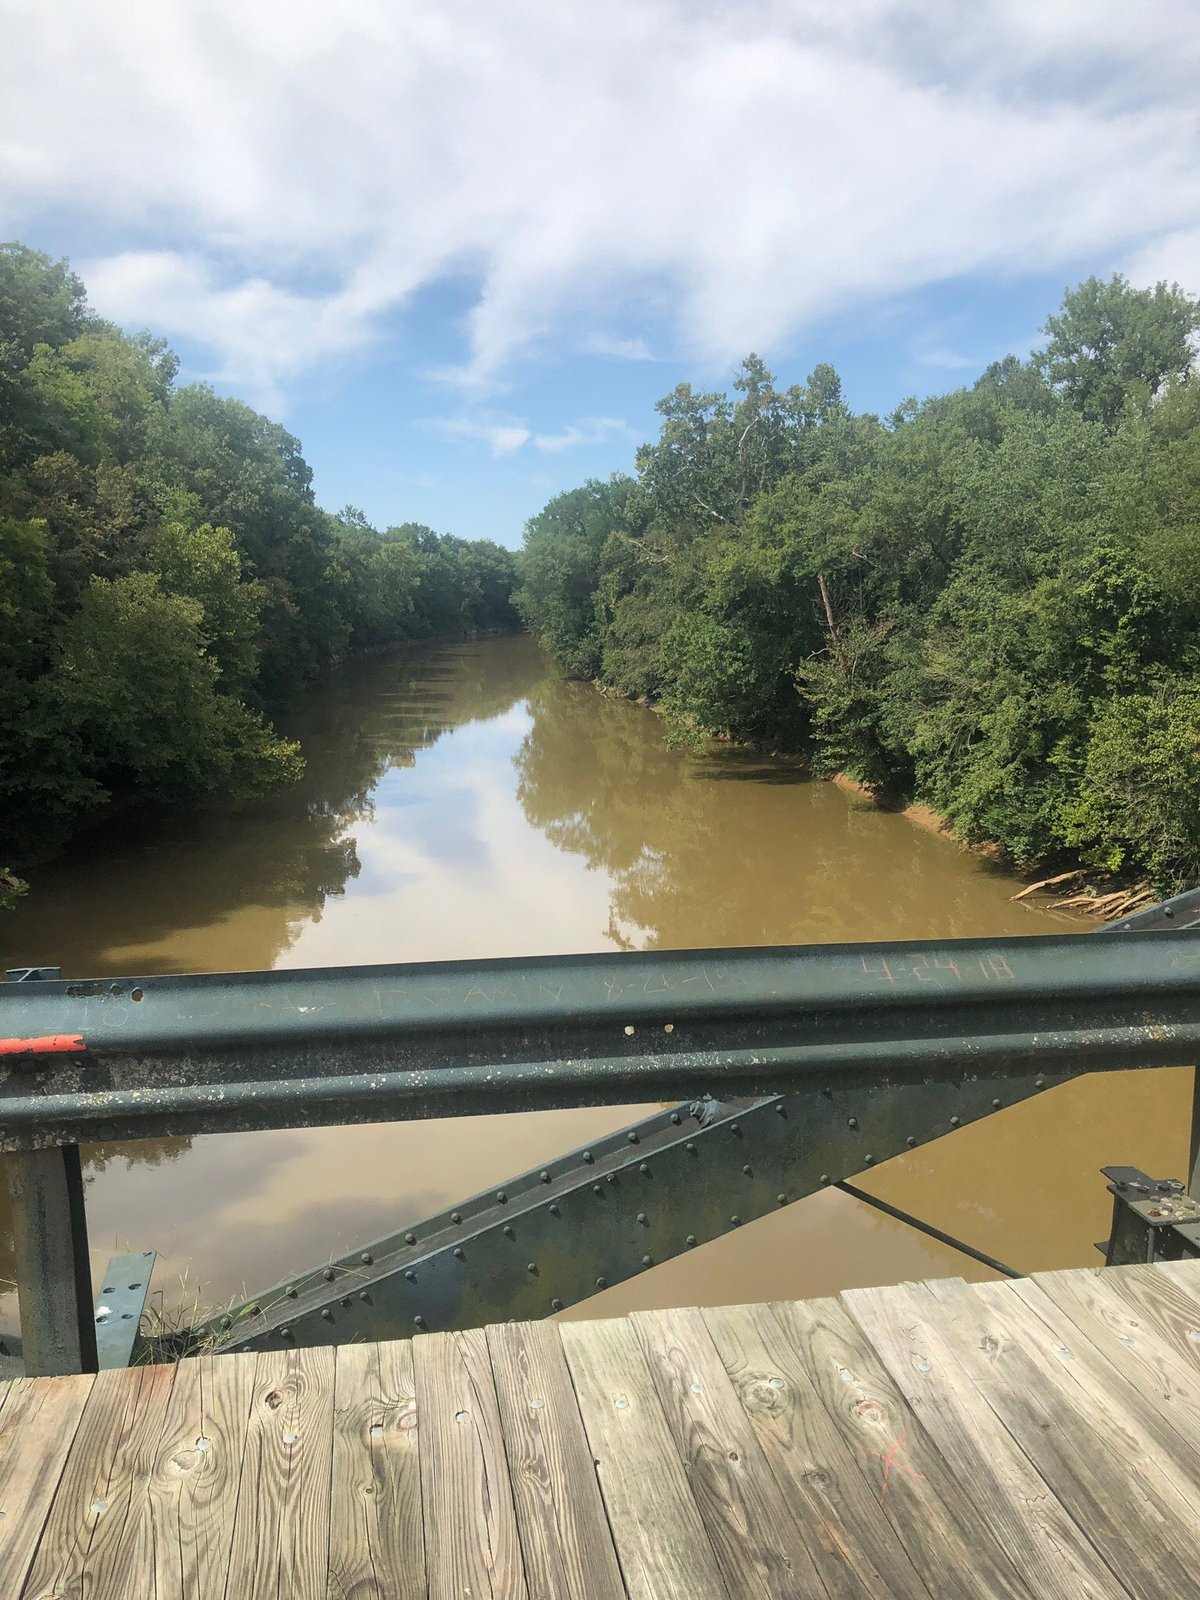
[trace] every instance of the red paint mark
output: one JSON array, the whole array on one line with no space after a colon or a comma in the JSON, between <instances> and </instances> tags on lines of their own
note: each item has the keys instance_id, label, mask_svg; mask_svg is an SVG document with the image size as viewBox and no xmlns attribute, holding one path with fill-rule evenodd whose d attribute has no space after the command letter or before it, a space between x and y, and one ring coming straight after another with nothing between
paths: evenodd
<instances>
[{"instance_id":1,"label":"red paint mark","mask_svg":"<svg viewBox=\"0 0 1200 1600\"><path fill-rule=\"evenodd\" d=\"M902 1430L893 1444L885 1451L871 1451L872 1455L882 1460L883 1476L878 1498L882 1505L888 1489L893 1466L919 1480L924 1481L922 1473L906 1463L898 1461L897 1457L904 1445L907 1430Z\"/></svg>"},{"instance_id":2,"label":"red paint mark","mask_svg":"<svg viewBox=\"0 0 1200 1600\"><path fill-rule=\"evenodd\" d=\"M0 1056L11 1055L60 1053L71 1053L83 1051L85 1047L83 1035L57 1035L23 1038L0 1039Z\"/></svg>"}]
</instances>

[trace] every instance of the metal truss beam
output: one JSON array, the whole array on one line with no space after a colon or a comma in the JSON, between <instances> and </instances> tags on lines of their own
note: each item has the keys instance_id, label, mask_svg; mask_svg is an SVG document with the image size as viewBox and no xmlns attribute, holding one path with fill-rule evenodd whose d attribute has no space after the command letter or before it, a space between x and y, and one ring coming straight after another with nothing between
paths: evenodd
<instances>
[{"instance_id":1,"label":"metal truss beam","mask_svg":"<svg viewBox=\"0 0 1200 1600\"><path fill-rule=\"evenodd\" d=\"M861 1073L857 1078L790 1095L676 1106L391 1235L293 1277L184 1336L178 1352L215 1347L239 1351L405 1337L416 1331L466 1328L508 1318L533 1319L552 1314L781 1207L1062 1082L1063 1076L1027 1075L994 1081L947 1074L936 1082L882 1087Z\"/></svg>"}]
</instances>

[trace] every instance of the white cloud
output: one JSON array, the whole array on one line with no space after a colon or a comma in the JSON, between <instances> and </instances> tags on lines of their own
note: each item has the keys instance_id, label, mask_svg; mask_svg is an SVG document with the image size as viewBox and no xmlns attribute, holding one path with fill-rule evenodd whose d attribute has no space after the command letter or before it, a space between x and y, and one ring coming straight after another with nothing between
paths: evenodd
<instances>
[{"instance_id":1,"label":"white cloud","mask_svg":"<svg viewBox=\"0 0 1200 1600\"><path fill-rule=\"evenodd\" d=\"M633 438L633 432L623 419L599 416L582 418L578 423L568 425L558 432L553 434L541 433L534 435L532 442L538 450L548 453L556 453L583 445L598 445L615 436L626 434Z\"/></svg>"},{"instance_id":2,"label":"white cloud","mask_svg":"<svg viewBox=\"0 0 1200 1600\"><path fill-rule=\"evenodd\" d=\"M1123 264L1123 270L1133 283L1148 286L1161 281L1176 283L1193 294L1200 291L1200 224L1157 238L1132 254Z\"/></svg>"},{"instance_id":3,"label":"white cloud","mask_svg":"<svg viewBox=\"0 0 1200 1600\"><path fill-rule=\"evenodd\" d=\"M620 336L596 332L587 337L582 347L583 353L633 361L653 361L655 357L648 342L643 338L636 336Z\"/></svg>"},{"instance_id":4,"label":"white cloud","mask_svg":"<svg viewBox=\"0 0 1200 1600\"><path fill-rule=\"evenodd\" d=\"M974 357L942 349L936 349L919 353L916 358L920 364L949 370L978 369L982 364Z\"/></svg>"},{"instance_id":5,"label":"white cloud","mask_svg":"<svg viewBox=\"0 0 1200 1600\"><path fill-rule=\"evenodd\" d=\"M514 423L492 422L471 418L438 418L426 419L422 425L438 437L449 441L478 442L485 444L494 458L505 456L518 450L531 439L531 433L527 427Z\"/></svg>"},{"instance_id":6,"label":"white cloud","mask_svg":"<svg viewBox=\"0 0 1200 1600\"><path fill-rule=\"evenodd\" d=\"M0 0L0 231L37 242L41 220L69 214L119 247L85 266L98 310L202 342L223 379L277 397L300 370L359 347L419 289L449 274L477 282L458 380L486 387L520 356L572 328L625 327L608 347L632 360L665 314L672 344L712 363L782 346L808 319L965 273L1011 274L1188 252L1200 226L1194 85L1200 75L1200 11L1165 0L852 0L613 0L601 7L584 0L459 0L451 8L404 0L205 0L70 0L57 6Z\"/></svg>"},{"instance_id":7,"label":"white cloud","mask_svg":"<svg viewBox=\"0 0 1200 1600\"><path fill-rule=\"evenodd\" d=\"M531 443L539 452L554 454L581 446L596 445L623 434L633 437L633 432L623 419L602 416L582 418L553 433L536 433L518 419L500 419L478 415L461 417L435 417L423 419L421 426L439 438L450 441L482 443L495 458L512 454Z\"/></svg>"}]
</instances>

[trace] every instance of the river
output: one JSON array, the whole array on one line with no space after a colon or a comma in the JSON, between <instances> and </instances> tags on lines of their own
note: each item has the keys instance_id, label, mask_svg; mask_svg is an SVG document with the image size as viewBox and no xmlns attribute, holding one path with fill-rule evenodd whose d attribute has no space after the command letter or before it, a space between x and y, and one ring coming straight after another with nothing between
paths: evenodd
<instances>
[{"instance_id":1,"label":"river","mask_svg":"<svg viewBox=\"0 0 1200 1600\"><path fill-rule=\"evenodd\" d=\"M188 813L143 807L108 818L35 876L33 893L0 926L5 965L58 964L70 978L605 950L1041 933L1066 922L1011 900L1016 882L958 846L776 761L723 745L697 756L670 750L654 713L560 678L526 637L447 645L353 663L305 699L286 729L302 741L308 768L299 786L263 801ZM167 1306L213 1307L435 1211L631 1119L632 1107L453 1121L219 1136L85 1150L93 1269L122 1248L158 1250L157 1291ZM1092 1077L1044 1095L876 1169L861 1185L1023 1270L1091 1264L1109 1221L1101 1164L1138 1164L1157 1176L1185 1174L1191 1072L1160 1070ZM836 1191L824 1191L597 1296L573 1314L610 1316L632 1308L815 1296L849 1286L936 1275L990 1276L970 1261ZM0 1280L13 1276L6 1217L0 1212ZM0 1300L0 1327L16 1328L12 1286Z\"/></svg>"}]
</instances>

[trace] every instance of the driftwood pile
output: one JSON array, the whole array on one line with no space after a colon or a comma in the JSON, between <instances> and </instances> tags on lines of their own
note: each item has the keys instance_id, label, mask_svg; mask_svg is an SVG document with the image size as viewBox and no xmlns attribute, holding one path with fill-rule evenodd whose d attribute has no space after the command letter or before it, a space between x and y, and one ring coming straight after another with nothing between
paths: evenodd
<instances>
[{"instance_id":1,"label":"driftwood pile","mask_svg":"<svg viewBox=\"0 0 1200 1600\"><path fill-rule=\"evenodd\" d=\"M1127 885L1109 892L1097 894L1090 889L1078 890L1079 881L1085 877L1085 869L1075 869L1032 883L1010 898L1017 902L1042 891L1049 890L1071 882L1077 887L1066 895L1050 902L1048 909L1073 909L1107 920L1116 919L1154 900L1155 894L1150 884L1144 881L1131 886Z\"/></svg>"}]
</instances>

